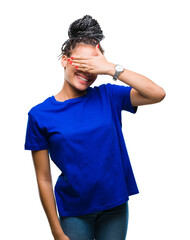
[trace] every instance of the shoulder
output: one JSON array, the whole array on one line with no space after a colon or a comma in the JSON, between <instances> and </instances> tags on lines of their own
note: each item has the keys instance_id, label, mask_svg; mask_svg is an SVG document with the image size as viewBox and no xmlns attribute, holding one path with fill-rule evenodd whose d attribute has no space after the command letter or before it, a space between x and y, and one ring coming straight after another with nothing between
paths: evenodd
<instances>
[{"instance_id":1,"label":"shoulder","mask_svg":"<svg viewBox=\"0 0 190 240\"><path fill-rule=\"evenodd\" d=\"M98 92L103 91L107 91L105 92L110 91L113 89L111 88L115 88L113 87L117 85L109 83L105 83L103 84L102 84L98 86L94 86L93 90L97 92L100 91Z\"/></svg>"},{"instance_id":2,"label":"shoulder","mask_svg":"<svg viewBox=\"0 0 190 240\"><path fill-rule=\"evenodd\" d=\"M46 110L49 105L49 97L47 98L41 102L35 105L29 110L28 114L34 117L36 117Z\"/></svg>"},{"instance_id":3,"label":"shoulder","mask_svg":"<svg viewBox=\"0 0 190 240\"><path fill-rule=\"evenodd\" d=\"M94 90L96 90L103 91L107 93L112 95L113 93L113 95L116 94L126 94L127 91L129 93L131 89L131 87L127 85L123 85L108 83L104 83L106 84L102 84L95 88L98 88Z\"/></svg>"}]
</instances>

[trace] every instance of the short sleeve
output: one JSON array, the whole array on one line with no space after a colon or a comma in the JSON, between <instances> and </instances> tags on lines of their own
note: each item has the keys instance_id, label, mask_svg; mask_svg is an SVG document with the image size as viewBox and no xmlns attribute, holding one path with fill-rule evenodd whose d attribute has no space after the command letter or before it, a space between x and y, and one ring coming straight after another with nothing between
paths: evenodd
<instances>
[{"instance_id":1,"label":"short sleeve","mask_svg":"<svg viewBox=\"0 0 190 240\"><path fill-rule=\"evenodd\" d=\"M111 96L114 100L117 106L120 110L123 110L128 111L132 113L136 113L138 108L138 106L132 106L131 101L130 94L132 87L130 86L125 86L113 84L107 83L109 84L106 84L109 94L111 94Z\"/></svg>"},{"instance_id":2,"label":"short sleeve","mask_svg":"<svg viewBox=\"0 0 190 240\"><path fill-rule=\"evenodd\" d=\"M29 112L28 115L28 119L26 133L25 140L25 144L24 146L25 150L41 150L48 149L48 145L47 136L44 128L40 127L40 123L38 123L36 119Z\"/></svg>"}]
</instances>

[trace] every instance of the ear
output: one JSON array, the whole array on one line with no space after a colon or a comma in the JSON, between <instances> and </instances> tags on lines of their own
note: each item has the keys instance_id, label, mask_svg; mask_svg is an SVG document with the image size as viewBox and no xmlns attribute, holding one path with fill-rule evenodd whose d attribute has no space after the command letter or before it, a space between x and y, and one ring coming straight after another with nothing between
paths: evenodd
<instances>
[{"instance_id":1,"label":"ear","mask_svg":"<svg viewBox=\"0 0 190 240\"><path fill-rule=\"evenodd\" d=\"M96 51L98 55L102 55L102 54L99 48L99 44L97 44L96 47Z\"/></svg>"},{"instance_id":2,"label":"ear","mask_svg":"<svg viewBox=\"0 0 190 240\"><path fill-rule=\"evenodd\" d=\"M61 61L62 66L65 68L67 66L68 60L67 56L65 55L63 55Z\"/></svg>"}]
</instances>

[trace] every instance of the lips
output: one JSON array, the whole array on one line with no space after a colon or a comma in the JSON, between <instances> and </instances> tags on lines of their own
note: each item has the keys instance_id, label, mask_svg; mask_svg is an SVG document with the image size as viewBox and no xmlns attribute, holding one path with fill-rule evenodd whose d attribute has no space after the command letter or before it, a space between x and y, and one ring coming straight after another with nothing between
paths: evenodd
<instances>
[{"instance_id":1,"label":"lips","mask_svg":"<svg viewBox=\"0 0 190 240\"><path fill-rule=\"evenodd\" d=\"M81 77L87 80L90 80L88 77L82 74L76 74L76 75Z\"/></svg>"}]
</instances>

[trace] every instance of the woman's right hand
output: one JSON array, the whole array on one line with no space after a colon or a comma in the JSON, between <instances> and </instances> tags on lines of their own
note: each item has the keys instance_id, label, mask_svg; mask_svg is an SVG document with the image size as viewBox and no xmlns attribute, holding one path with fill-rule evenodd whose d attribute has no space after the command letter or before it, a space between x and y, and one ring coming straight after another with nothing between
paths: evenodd
<instances>
[{"instance_id":1,"label":"woman's right hand","mask_svg":"<svg viewBox=\"0 0 190 240\"><path fill-rule=\"evenodd\" d=\"M58 240L70 240L69 236L68 238L64 233L59 236L53 239Z\"/></svg>"}]
</instances>

